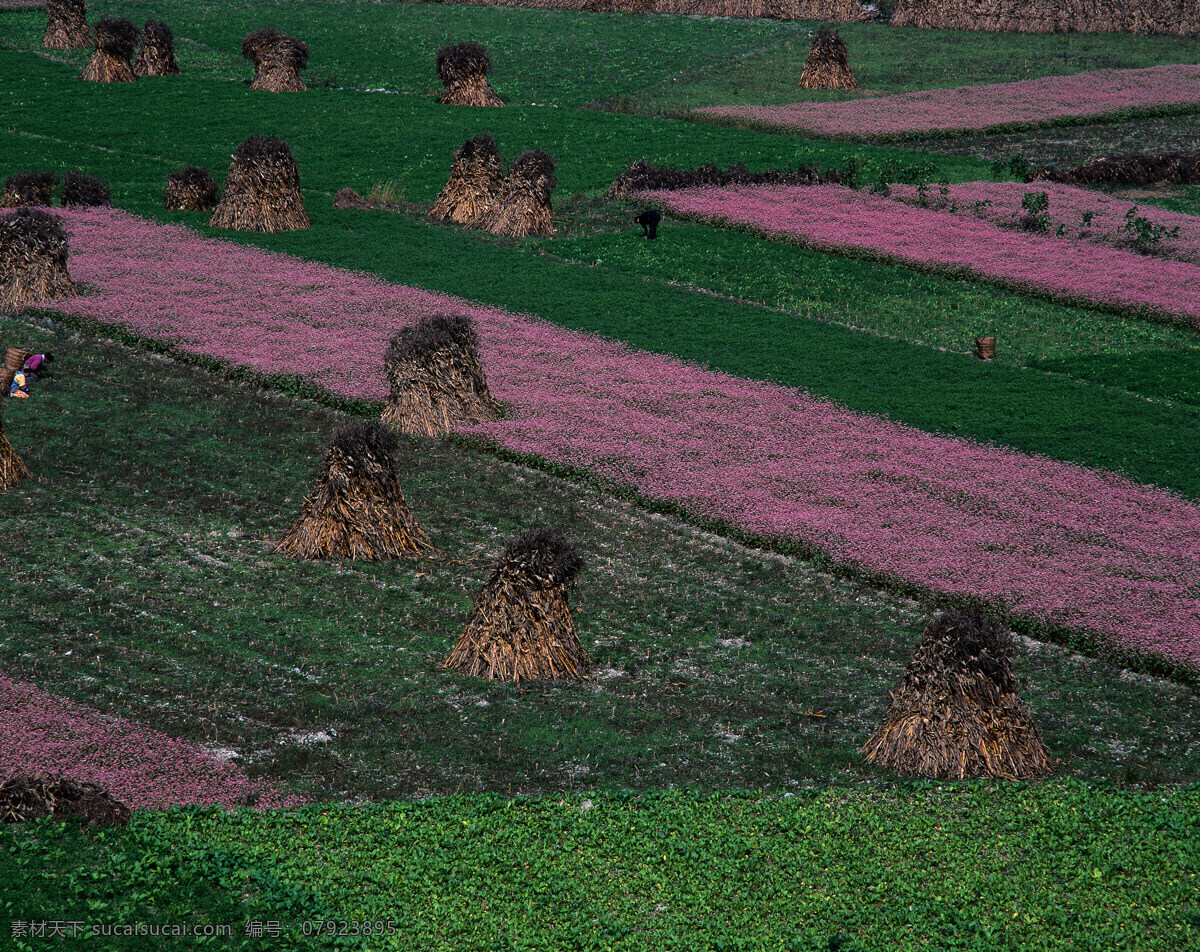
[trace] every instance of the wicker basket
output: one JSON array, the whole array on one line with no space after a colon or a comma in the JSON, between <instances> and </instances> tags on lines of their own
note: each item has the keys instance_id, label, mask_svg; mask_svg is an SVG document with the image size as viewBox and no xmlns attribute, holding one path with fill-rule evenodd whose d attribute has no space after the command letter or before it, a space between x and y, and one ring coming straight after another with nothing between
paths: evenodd
<instances>
[{"instance_id":1,"label":"wicker basket","mask_svg":"<svg viewBox=\"0 0 1200 952\"><path fill-rule=\"evenodd\" d=\"M996 337L975 337L975 341L977 356L982 360L989 360L994 357L996 348Z\"/></svg>"},{"instance_id":2,"label":"wicker basket","mask_svg":"<svg viewBox=\"0 0 1200 952\"><path fill-rule=\"evenodd\" d=\"M16 372L21 370L26 360L33 355L29 352L15 347L8 347L6 353L4 367L6 371Z\"/></svg>"},{"instance_id":3,"label":"wicker basket","mask_svg":"<svg viewBox=\"0 0 1200 952\"><path fill-rule=\"evenodd\" d=\"M10 388L16 371L5 369L0 371L0 399L8 397Z\"/></svg>"}]
</instances>

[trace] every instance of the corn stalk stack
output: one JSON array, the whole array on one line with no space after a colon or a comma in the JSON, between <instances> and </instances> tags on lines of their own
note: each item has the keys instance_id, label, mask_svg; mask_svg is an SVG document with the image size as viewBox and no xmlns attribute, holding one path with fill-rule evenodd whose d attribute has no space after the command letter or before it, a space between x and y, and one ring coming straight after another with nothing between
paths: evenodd
<instances>
[{"instance_id":1,"label":"corn stalk stack","mask_svg":"<svg viewBox=\"0 0 1200 952\"><path fill-rule=\"evenodd\" d=\"M443 104L486 107L501 107L504 103L491 88L487 80L487 74L490 69L490 58L485 48L478 43L468 42L441 48L436 55L436 66L439 77L447 89L439 101Z\"/></svg>"},{"instance_id":2,"label":"corn stalk stack","mask_svg":"<svg viewBox=\"0 0 1200 952\"><path fill-rule=\"evenodd\" d=\"M43 48L64 50L71 49L85 49L91 45L91 38L86 17L86 0L46 0L47 24L42 43Z\"/></svg>"},{"instance_id":3,"label":"corn stalk stack","mask_svg":"<svg viewBox=\"0 0 1200 952\"><path fill-rule=\"evenodd\" d=\"M78 170L73 170L65 175L60 200L64 207L76 206L84 207L111 206L111 191L109 185L104 180L85 174Z\"/></svg>"},{"instance_id":4,"label":"corn stalk stack","mask_svg":"<svg viewBox=\"0 0 1200 952\"><path fill-rule=\"evenodd\" d=\"M217 205L219 197L219 188L207 168L188 166L178 171L169 173L163 199L165 208L170 210L203 211L211 210Z\"/></svg>"},{"instance_id":5,"label":"corn stalk stack","mask_svg":"<svg viewBox=\"0 0 1200 952\"><path fill-rule=\"evenodd\" d=\"M31 474L27 467L5 435L2 416L0 416L0 491L6 491L19 480L29 478ZM0 383L3 383L3 391L0 398L7 398L7 392L12 379L13 371L5 370L0 376Z\"/></svg>"},{"instance_id":6,"label":"corn stalk stack","mask_svg":"<svg viewBox=\"0 0 1200 952\"><path fill-rule=\"evenodd\" d=\"M77 289L67 270L68 239L59 218L38 209L21 208L0 216L0 312L19 310L27 305L77 296Z\"/></svg>"},{"instance_id":7,"label":"corn stalk stack","mask_svg":"<svg viewBox=\"0 0 1200 952\"><path fill-rule=\"evenodd\" d=\"M431 554L436 551L414 517L404 497L397 470L397 435L378 423L353 423L342 428L330 443L324 458L322 472L313 491L305 498L303 510L276 546L277 551L302 559L344 558L374 561Z\"/></svg>"},{"instance_id":8,"label":"corn stalk stack","mask_svg":"<svg viewBox=\"0 0 1200 952\"><path fill-rule=\"evenodd\" d=\"M131 82L137 79L132 67L131 60L138 38L138 30L130 20L104 17L95 23L95 50L88 64L78 76L82 80L105 83Z\"/></svg>"},{"instance_id":9,"label":"corn stalk stack","mask_svg":"<svg viewBox=\"0 0 1200 952\"><path fill-rule=\"evenodd\" d=\"M92 825L110 827L127 825L131 815L131 809L97 784L41 773L17 773L0 783L0 823L20 823L52 816L67 817Z\"/></svg>"},{"instance_id":10,"label":"corn stalk stack","mask_svg":"<svg viewBox=\"0 0 1200 952\"><path fill-rule=\"evenodd\" d=\"M827 29L822 29L818 33L813 43L799 83L800 87L810 89L857 89L857 83L848 63L848 53L846 43L837 32Z\"/></svg>"},{"instance_id":11,"label":"corn stalk stack","mask_svg":"<svg viewBox=\"0 0 1200 952\"><path fill-rule=\"evenodd\" d=\"M56 182L55 176L48 172L32 172L30 173L19 173L9 176L0 190L0 208L13 208L29 206L50 206Z\"/></svg>"},{"instance_id":12,"label":"corn stalk stack","mask_svg":"<svg viewBox=\"0 0 1200 952\"><path fill-rule=\"evenodd\" d=\"M952 611L934 618L924 631L899 687L891 696L891 704L883 723L862 748L866 761L901 773L935 779L961 779L974 776L1021 781L1041 777L1051 771L1051 760L1028 710L1018 695L1010 641L999 623L975 612Z\"/></svg>"},{"instance_id":13,"label":"corn stalk stack","mask_svg":"<svg viewBox=\"0 0 1200 952\"><path fill-rule=\"evenodd\" d=\"M301 40L279 32L272 28L264 28L247 35L242 42L242 55L253 62L256 74L249 88L279 93L286 92L302 92L308 90L297 73L308 66L309 47Z\"/></svg>"},{"instance_id":14,"label":"corn stalk stack","mask_svg":"<svg viewBox=\"0 0 1200 952\"><path fill-rule=\"evenodd\" d=\"M385 355L385 369L392 388L380 422L406 434L416 436L437 436L446 434L456 426L480 423L498 419L500 407L490 393L478 354L478 343L472 322L465 316L433 315L399 331L393 338Z\"/></svg>"},{"instance_id":15,"label":"corn stalk stack","mask_svg":"<svg viewBox=\"0 0 1200 952\"><path fill-rule=\"evenodd\" d=\"M501 160L495 141L488 132L464 143L454 154L449 178L429 214L438 219L447 219L462 224L469 224L478 219L497 197L503 185L503 174Z\"/></svg>"},{"instance_id":16,"label":"corn stalk stack","mask_svg":"<svg viewBox=\"0 0 1200 952\"><path fill-rule=\"evenodd\" d=\"M442 667L471 676L507 682L526 680L573 680L585 677L592 664L577 636L568 602L568 591L584 565L582 559L562 535L550 528L527 530L508 544L474 603L472 613L464 631Z\"/></svg>"},{"instance_id":17,"label":"corn stalk stack","mask_svg":"<svg viewBox=\"0 0 1200 952\"><path fill-rule=\"evenodd\" d=\"M554 160L542 150L532 150L521 154L514 160L496 198L470 226L499 236L523 238L531 235L553 233L551 195L557 183Z\"/></svg>"},{"instance_id":18,"label":"corn stalk stack","mask_svg":"<svg viewBox=\"0 0 1200 952\"><path fill-rule=\"evenodd\" d=\"M140 76L168 76L179 75L181 71L176 60L173 33L164 22L148 18L143 27L141 45L133 67L136 74Z\"/></svg>"},{"instance_id":19,"label":"corn stalk stack","mask_svg":"<svg viewBox=\"0 0 1200 952\"><path fill-rule=\"evenodd\" d=\"M300 193L298 168L287 144L279 139L255 135L243 141L233 155L223 194L209 222L212 227L249 231L273 232L303 229L311 225Z\"/></svg>"}]
</instances>

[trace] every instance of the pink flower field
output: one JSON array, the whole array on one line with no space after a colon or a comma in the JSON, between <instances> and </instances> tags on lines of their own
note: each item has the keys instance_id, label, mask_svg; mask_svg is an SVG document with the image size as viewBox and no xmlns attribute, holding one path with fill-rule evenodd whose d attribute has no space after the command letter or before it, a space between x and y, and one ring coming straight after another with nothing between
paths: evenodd
<instances>
[{"instance_id":1,"label":"pink flower field","mask_svg":"<svg viewBox=\"0 0 1200 952\"><path fill-rule=\"evenodd\" d=\"M927 270L983 278L1020 290L1049 295L1070 301L1147 312L1200 329L1200 265L1047 235L1002 231L989 222L950 212L912 206L876 195L831 185L814 186L738 186L643 192L639 195L677 215L723 224L745 226L767 235L790 239L817 250L858 253Z\"/></svg>"},{"instance_id":2,"label":"pink flower field","mask_svg":"<svg viewBox=\"0 0 1200 952\"><path fill-rule=\"evenodd\" d=\"M1108 117L1131 110L1200 103L1200 65L1174 64L1147 68L1120 70L1104 69L1067 76L1041 78L1001 84L975 85L825 103L798 103L781 106L723 106L698 109L697 114L747 119L758 125L828 136L892 139L931 133L955 133L1047 124L1067 119Z\"/></svg>"},{"instance_id":3,"label":"pink flower field","mask_svg":"<svg viewBox=\"0 0 1200 952\"><path fill-rule=\"evenodd\" d=\"M476 323L490 386L513 409L512 418L470 429L513 451L592 471L646 495L763 535L821 546L843 562L946 593L975 596L1094 635L1121 651L1151 656L1193 669L1200 667L1200 508L1171 494L1106 473L924 432L847 410L790 388L731 377L515 314L275 254L200 237L181 227L155 224L111 208L62 211L71 239L71 274L96 288L93 294L57 304L65 313L113 324L257 371L297 374L343 396L382 400L387 395L381 355L395 329L433 312L469 315Z\"/></svg>"},{"instance_id":4,"label":"pink flower field","mask_svg":"<svg viewBox=\"0 0 1200 952\"><path fill-rule=\"evenodd\" d=\"M257 808L296 806L304 801L294 796L282 794L267 784L249 781L240 767L217 759L202 748L117 718L111 718L27 683L15 682L0 674L0 735L5 739L0 748L0 781L17 772L59 772L76 779L100 784L130 807L164 809L172 806L194 804L234 807L245 805L248 797L254 797Z\"/></svg>"}]
</instances>

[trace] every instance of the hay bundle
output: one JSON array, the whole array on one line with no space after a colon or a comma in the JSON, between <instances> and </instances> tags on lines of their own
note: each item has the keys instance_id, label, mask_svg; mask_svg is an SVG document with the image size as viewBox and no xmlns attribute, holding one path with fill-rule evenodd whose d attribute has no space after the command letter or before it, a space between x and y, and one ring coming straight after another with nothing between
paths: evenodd
<instances>
[{"instance_id":1,"label":"hay bundle","mask_svg":"<svg viewBox=\"0 0 1200 952\"><path fill-rule=\"evenodd\" d=\"M495 199L471 225L499 236L519 238L537 234L553 233L551 195L557 183L554 160L542 150L533 150L523 153L515 159Z\"/></svg>"},{"instance_id":2,"label":"hay bundle","mask_svg":"<svg viewBox=\"0 0 1200 952\"><path fill-rule=\"evenodd\" d=\"M307 67L309 56L309 49L306 43L296 38L280 33L272 28L264 28L247 35L242 42L242 55L254 63L255 74L250 89L274 92L301 92L308 90L298 75L298 71Z\"/></svg>"},{"instance_id":3,"label":"hay bundle","mask_svg":"<svg viewBox=\"0 0 1200 952\"><path fill-rule=\"evenodd\" d=\"M464 316L433 315L401 330L393 338L385 355L385 367L391 386L390 396L381 418L383 423L411 436L439 436L447 433L456 426L486 422L499 418L499 406L490 393L478 354L477 338L471 320Z\"/></svg>"},{"instance_id":4,"label":"hay bundle","mask_svg":"<svg viewBox=\"0 0 1200 952\"><path fill-rule=\"evenodd\" d=\"M0 416L0 491L6 491L19 480L29 478L30 472L26 465L8 440L4 432L3 420ZM12 370L6 370L0 376L0 383L3 383L3 391L0 398L7 397L8 387L11 383L13 374Z\"/></svg>"},{"instance_id":5,"label":"hay bundle","mask_svg":"<svg viewBox=\"0 0 1200 952\"><path fill-rule=\"evenodd\" d=\"M395 433L378 423L353 423L342 428L330 443L316 488L305 498L303 511L278 543L275 550L302 559L342 558L378 560L433 553L433 546L413 516L404 497L397 472Z\"/></svg>"},{"instance_id":6,"label":"hay bundle","mask_svg":"<svg viewBox=\"0 0 1200 952\"><path fill-rule=\"evenodd\" d=\"M809 185L837 182L841 179L836 171L824 175L817 167L798 165L796 169L774 169L752 174L742 162L736 162L724 171L711 162L689 169L679 169L667 166L656 166L646 161L636 161L618 176L605 194L610 198L622 198L631 196L640 191L663 190L748 184Z\"/></svg>"},{"instance_id":7,"label":"hay bundle","mask_svg":"<svg viewBox=\"0 0 1200 952\"><path fill-rule=\"evenodd\" d=\"M338 209L358 209L363 210L370 209L372 206L358 193L352 188L347 187L339 190L334 196L332 204L333 208Z\"/></svg>"},{"instance_id":8,"label":"hay bundle","mask_svg":"<svg viewBox=\"0 0 1200 952\"><path fill-rule=\"evenodd\" d=\"M71 817L89 824L108 827L126 825L131 815L130 807L115 798L99 785L59 776L38 773L34 774L15 774L0 785L0 822L17 823L43 818L51 815Z\"/></svg>"},{"instance_id":9,"label":"hay bundle","mask_svg":"<svg viewBox=\"0 0 1200 952\"><path fill-rule=\"evenodd\" d=\"M84 49L91 45L91 38L86 18L86 0L46 0L47 25L41 46L48 49Z\"/></svg>"},{"instance_id":10,"label":"hay bundle","mask_svg":"<svg viewBox=\"0 0 1200 952\"><path fill-rule=\"evenodd\" d=\"M168 76L179 75L181 71L176 60L173 35L169 27L163 22L149 18L145 23L142 32L142 41L137 58L133 65L135 73L140 76Z\"/></svg>"},{"instance_id":11,"label":"hay bundle","mask_svg":"<svg viewBox=\"0 0 1200 952\"><path fill-rule=\"evenodd\" d=\"M137 42L138 30L130 20L104 17L95 23L95 50L88 64L79 75L79 79L104 83L131 82L137 79L130 62Z\"/></svg>"},{"instance_id":12,"label":"hay bundle","mask_svg":"<svg viewBox=\"0 0 1200 952\"><path fill-rule=\"evenodd\" d=\"M813 43L799 83L800 87L810 89L857 89L857 83L848 63L848 53L846 43L835 30L820 29Z\"/></svg>"},{"instance_id":13,"label":"hay bundle","mask_svg":"<svg viewBox=\"0 0 1200 952\"><path fill-rule=\"evenodd\" d=\"M466 142L455 152L448 180L429 215L439 219L447 219L462 224L469 224L479 218L498 196L503 184L502 164L496 143L488 132Z\"/></svg>"},{"instance_id":14,"label":"hay bundle","mask_svg":"<svg viewBox=\"0 0 1200 952\"><path fill-rule=\"evenodd\" d=\"M255 135L243 141L233 155L223 195L209 222L209 226L237 230L271 232L304 229L311 225L300 193L298 168L287 144L279 139Z\"/></svg>"},{"instance_id":15,"label":"hay bundle","mask_svg":"<svg viewBox=\"0 0 1200 952\"><path fill-rule=\"evenodd\" d=\"M107 182L99 178L87 175L78 170L73 170L65 175L60 199L63 206L97 207L111 205L111 191Z\"/></svg>"},{"instance_id":16,"label":"hay bundle","mask_svg":"<svg viewBox=\"0 0 1200 952\"><path fill-rule=\"evenodd\" d=\"M52 173L47 172L16 173L7 178L0 193L0 208L13 208L27 206L50 206L56 179Z\"/></svg>"},{"instance_id":17,"label":"hay bundle","mask_svg":"<svg viewBox=\"0 0 1200 952\"><path fill-rule=\"evenodd\" d=\"M438 74L446 89L439 102L443 104L488 107L501 107L504 103L489 86L486 76L490 69L490 58L485 48L478 43L468 42L441 48L436 55L436 66Z\"/></svg>"},{"instance_id":18,"label":"hay bundle","mask_svg":"<svg viewBox=\"0 0 1200 952\"><path fill-rule=\"evenodd\" d=\"M861 749L867 761L902 773L937 779L980 777L1015 780L1041 777L1051 770L1051 760L1028 710L1018 695L1013 668L1011 644L1002 627L993 620L974 612L952 611L935 618L926 627L898 689L891 696L891 704L883 724Z\"/></svg>"},{"instance_id":19,"label":"hay bundle","mask_svg":"<svg viewBox=\"0 0 1200 952\"><path fill-rule=\"evenodd\" d=\"M213 209L218 204L219 188L207 168L188 166L176 172L169 173L163 199L165 208L171 210L200 211Z\"/></svg>"},{"instance_id":20,"label":"hay bundle","mask_svg":"<svg viewBox=\"0 0 1200 952\"><path fill-rule=\"evenodd\" d=\"M68 242L66 233L57 217L41 210L22 208L0 217L0 311L15 311L29 304L76 296L78 292L67 270Z\"/></svg>"},{"instance_id":21,"label":"hay bundle","mask_svg":"<svg viewBox=\"0 0 1200 952\"><path fill-rule=\"evenodd\" d=\"M585 676L592 663L577 638L566 594L584 564L579 555L559 533L546 527L526 531L509 543L477 598L465 630L442 666L468 675L509 682L536 679L577 679Z\"/></svg>"}]
</instances>

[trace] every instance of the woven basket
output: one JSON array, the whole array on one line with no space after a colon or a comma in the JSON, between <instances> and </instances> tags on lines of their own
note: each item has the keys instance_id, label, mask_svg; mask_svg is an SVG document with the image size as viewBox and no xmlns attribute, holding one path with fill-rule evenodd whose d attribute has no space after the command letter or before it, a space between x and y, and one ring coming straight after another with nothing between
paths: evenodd
<instances>
[{"instance_id":1,"label":"woven basket","mask_svg":"<svg viewBox=\"0 0 1200 952\"><path fill-rule=\"evenodd\" d=\"M15 376L15 371L7 369L0 370L0 399L7 398L9 389Z\"/></svg>"},{"instance_id":2,"label":"woven basket","mask_svg":"<svg viewBox=\"0 0 1200 952\"><path fill-rule=\"evenodd\" d=\"M32 354L19 348L13 347L8 347L6 353L4 368L7 371L13 371L14 373L21 370L25 362Z\"/></svg>"},{"instance_id":3,"label":"woven basket","mask_svg":"<svg viewBox=\"0 0 1200 952\"><path fill-rule=\"evenodd\" d=\"M975 337L975 341L977 356L982 360L989 360L994 357L996 349L996 337Z\"/></svg>"}]
</instances>

